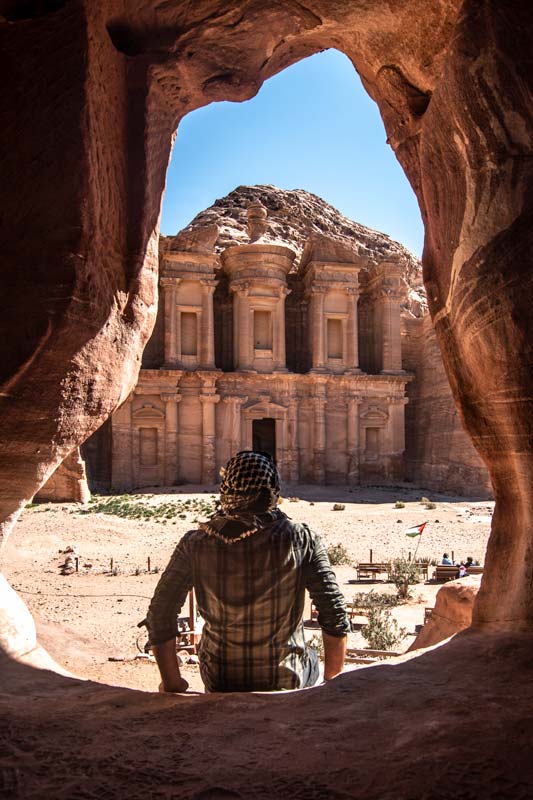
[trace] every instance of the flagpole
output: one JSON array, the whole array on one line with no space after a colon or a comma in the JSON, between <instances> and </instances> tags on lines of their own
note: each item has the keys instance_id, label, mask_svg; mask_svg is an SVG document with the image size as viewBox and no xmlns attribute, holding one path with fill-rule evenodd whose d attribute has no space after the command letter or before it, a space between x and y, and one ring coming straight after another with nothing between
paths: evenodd
<instances>
[{"instance_id":1,"label":"flagpole","mask_svg":"<svg viewBox=\"0 0 533 800\"><path fill-rule=\"evenodd\" d=\"M418 541L415 549L412 561L416 561L416 556L419 546L423 532L425 529L425 525L426 527L427 523L428 522L424 523L424 528L418 537Z\"/></svg>"}]
</instances>

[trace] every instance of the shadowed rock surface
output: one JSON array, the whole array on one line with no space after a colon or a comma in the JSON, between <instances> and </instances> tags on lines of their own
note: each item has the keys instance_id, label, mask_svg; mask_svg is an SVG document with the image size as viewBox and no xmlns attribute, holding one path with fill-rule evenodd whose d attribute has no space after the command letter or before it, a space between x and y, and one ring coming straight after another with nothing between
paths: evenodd
<instances>
[{"instance_id":1,"label":"shadowed rock surface","mask_svg":"<svg viewBox=\"0 0 533 800\"><path fill-rule=\"evenodd\" d=\"M333 46L349 55L382 115L388 138L417 195L426 227L423 263L428 302L454 398L477 449L490 470L496 502L484 576L472 619L482 634L457 636L450 644L403 665L364 670L310 693L272 698L157 698L93 687L2 663L2 692L10 687L8 756L1 775L8 793L57 798L102 796L147 795L157 773L162 797L172 795L178 779L185 797L275 796L399 798L531 797L531 656L533 620L533 367L532 293L533 211L531 54L533 34L533 5L509 0L397 0L391 3L251 0L153 3L77 0L68 3L0 4L0 62L6 79L1 85L2 312L0 316L0 521L6 535L20 510L64 458L125 399L137 379L141 352L155 321L158 219L173 130L186 112L216 100L244 100L254 95L264 80L300 58ZM249 702L262 709L254 726ZM163 710L151 719L151 703ZM189 714L175 711L184 701Z\"/></svg>"},{"instance_id":2,"label":"shadowed rock surface","mask_svg":"<svg viewBox=\"0 0 533 800\"><path fill-rule=\"evenodd\" d=\"M185 800L244 798L251 800L345 800L364 797L370 800L468 800L529 800L533 790L530 744L533 733L531 665L531 634L458 634L451 642L416 656L351 672L323 686L299 692L252 695L159 696L81 682L3 660L0 667L11 688L9 696L0 692L0 715L9 714L9 738L4 737L2 763L3 786L8 796L40 798L179 798Z\"/></svg>"}]
</instances>

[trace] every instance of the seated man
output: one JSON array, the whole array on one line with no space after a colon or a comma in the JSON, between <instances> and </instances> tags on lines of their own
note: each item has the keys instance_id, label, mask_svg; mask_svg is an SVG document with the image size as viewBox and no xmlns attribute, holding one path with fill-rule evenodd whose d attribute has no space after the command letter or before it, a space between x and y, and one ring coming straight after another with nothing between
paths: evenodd
<instances>
[{"instance_id":1,"label":"seated man","mask_svg":"<svg viewBox=\"0 0 533 800\"><path fill-rule=\"evenodd\" d=\"M443 555L441 564L444 565L453 566L453 562L449 556L449 554L445 552Z\"/></svg>"},{"instance_id":2,"label":"seated man","mask_svg":"<svg viewBox=\"0 0 533 800\"><path fill-rule=\"evenodd\" d=\"M146 623L162 679L161 692L185 692L189 684L181 677L176 655L177 616L191 588L195 589L199 610L205 622L199 649L200 672L207 691L267 691L312 686L318 678L318 662L315 650L306 647L302 618L306 588L317 608L324 644L326 681L342 672L346 648L346 635L350 629L344 601L323 544L306 525L294 523L277 507L280 489L278 470L269 455L244 450L228 461L220 489L220 510L210 519L182 538L158 584L149 608Z\"/></svg>"}]
</instances>

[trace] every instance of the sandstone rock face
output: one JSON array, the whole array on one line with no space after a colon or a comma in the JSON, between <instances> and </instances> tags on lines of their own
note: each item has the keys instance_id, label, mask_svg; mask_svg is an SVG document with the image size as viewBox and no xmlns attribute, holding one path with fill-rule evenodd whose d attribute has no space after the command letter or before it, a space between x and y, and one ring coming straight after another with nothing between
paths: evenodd
<instances>
[{"instance_id":1,"label":"sandstone rock face","mask_svg":"<svg viewBox=\"0 0 533 800\"><path fill-rule=\"evenodd\" d=\"M406 0L393 4L346 3L203 0L192 3L80 2L74 3L3 5L0 35L2 67L11 80L2 82L2 245L4 278L1 348L0 515L5 531L58 464L127 397L137 377L141 351L155 320L158 218L173 130L186 112L215 100L243 100L252 96L264 80L302 57L333 46L348 54L381 111L389 140L418 197L426 227L424 275L430 309L453 394L475 446L489 467L497 501L483 584L473 616L476 626L533 628L533 595L530 578L533 561L533 397L531 288L532 215L531 130L533 125L530 69L533 11L531 5L477 0Z\"/></svg>"},{"instance_id":2,"label":"sandstone rock face","mask_svg":"<svg viewBox=\"0 0 533 800\"><path fill-rule=\"evenodd\" d=\"M461 420L460 414L452 396L433 327L429 315L419 320L404 312L402 316L402 352L404 369L415 372L415 379L407 387L408 404L406 408L406 451L405 455L406 477L418 485L438 492L487 498L492 496L492 489L487 468L474 448Z\"/></svg>"},{"instance_id":3,"label":"sandstone rock face","mask_svg":"<svg viewBox=\"0 0 533 800\"><path fill-rule=\"evenodd\" d=\"M474 605L479 589L481 581L481 576L471 576L446 583L437 593L435 605L430 618L425 624L419 635L409 648L409 652L432 646L471 626Z\"/></svg>"},{"instance_id":4,"label":"sandstone rock face","mask_svg":"<svg viewBox=\"0 0 533 800\"><path fill-rule=\"evenodd\" d=\"M72 502L85 503L89 501L90 495L84 462L77 447L59 466L43 487L39 491L35 498L39 500L57 502Z\"/></svg>"}]
</instances>

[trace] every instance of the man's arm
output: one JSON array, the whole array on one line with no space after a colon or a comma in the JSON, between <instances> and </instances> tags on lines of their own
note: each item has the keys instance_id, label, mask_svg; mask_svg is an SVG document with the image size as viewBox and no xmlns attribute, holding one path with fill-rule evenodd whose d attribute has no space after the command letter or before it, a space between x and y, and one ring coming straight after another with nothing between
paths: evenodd
<instances>
[{"instance_id":1,"label":"man's arm","mask_svg":"<svg viewBox=\"0 0 533 800\"><path fill-rule=\"evenodd\" d=\"M329 680L335 677L343 671L347 646L347 636L331 636L322 629L322 635L324 646L325 665L324 668L324 679Z\"/></svg>"},{"instance_id":2,"label":"man's arm","mask_svg":"<svg viewBox=\"0 0 533 800\"><path fill-rule=\"evenodd\" d=\"M340 590L326 550L319 537L310 532L312 549L306 571L306 585L312 600L318 611L318 622L322 630L325 658L325 666L324 677L328 681L343 671L347 642L347 634L350 630L350 625L347 613L345 600Z\"/></svg>"},{"instance_id":3,"label":"man's arm","mask_svg":"<svg viewBox=\"0 0 533 800\"><path fill-rule=\"evenodd\" d=\"M158 583L148 610L146 622L153 651L158 665L162 680L159 691L170 692L185 692L189 684L181 677L176 652L177 617L186 598L193 585L189 548L189 538L186 534L177 546L169 562Z\"/></svg>"},{"instance_id":4,"label":"man's arm","mask_svg":"<svg viewBox=\"0 0 533 800\"><path fill-rule=\"evenodd\" d=\"M180 693L186 692L189 684L181 675L177 659L176 650L175 638L161 644L153 646L153 652L158 666L162 681L159 687L159 692Z\"/></svg>"}]
</instances>

